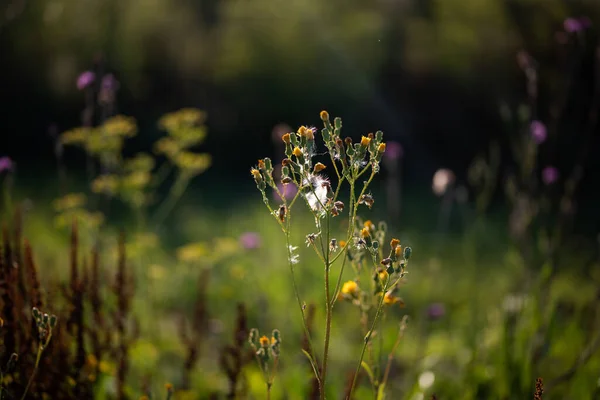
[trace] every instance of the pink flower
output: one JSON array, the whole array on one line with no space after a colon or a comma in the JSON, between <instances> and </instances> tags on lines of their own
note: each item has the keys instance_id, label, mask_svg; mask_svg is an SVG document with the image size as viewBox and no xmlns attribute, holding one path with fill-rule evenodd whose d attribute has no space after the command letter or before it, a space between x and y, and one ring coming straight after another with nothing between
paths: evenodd
<instances>
[{"instance_id":1,"label":"pink flower","mask_svg":"<svg viewBox=\"0 0 600 400\"><path fill-rule=\"evenodd\" d=\"M79 90L82 90L90 86L95 80L95 73L91 71L86 71L82 73L81 73L77 79L76 85Z\"/></svg>"},{"instance_id":2,"label":"pink flower","mask_svg":"<svg viewBox=\"0 0 600 400\"><path fill-rule=\"evenodd\" d=\"M239 240L241 245L244 249L250 250L259 248L261 245L261 239L258 233L254 232L246 232L241 235Z\"/></svg>"},{"instance_id":3,"label":"pink flower","mask_svg":"<svg viewBox=\"0 0 600 400\"><path fill-rule=\"evenodd\" d=\"M292 200L297 193L297 188L295 184L287 184L285 185L281 183L280 182L277 186L280 192L283 196L288 201ZM273 196L276 202L277 201L283 201L283 198L279 196L275 190L273 192Z\"/></svg>"},{"instance_id":4,"label":"pink flower","mask_svg":"<svg viewBox=\"0 0 600 400\"><path fill-rule=\"evenodd\" d=\"M2 157L0 157L0 173L4 172L5 171L9 172L13 169L14 165L13 161L8 157L6 156Z\"/></svg>"},{"instance_id":5,"label":"pink flower","mask_svg":"<svg viewBox=\"0 0 600 400\"><path fill-rule=\"evenodd\" d=\"M559 173L558 169L552 166L546 166L542 171L542 180L544 184L548 185L552 184L557 181L559 177Z\"/></svg>"},{"instance_id":6,"label":"pink flower","mask_svg":"<svg viewBox=\"0 0 600 400\"><path fill-rule=\"evenodd\" d=\"M547 131L546 127L542 122L538 120L535 120L531 122L530 128L530 132L533 139L538 145L543 143L547 138Z\"/></svg>"},{"instance_id":7,"label":"pink flower","mask_svg":"<svg viewBox=\"0 0 600 400\"><path fill-rule=\"evenodd\" d=\"M581 31L584 27L580 19L570 17L564 20L563 25L565 31L569 33L573 33Z\"/></svg>"},{"instance_id":8,"label":"pink flower","mask_svg":"<svg viewBox=\"0 0 600 400\"><path fill-rule=\"evenodd\" d=\"M399 142L389 141L391 142L386 142L386 147L385 152L383 155L384 158L388 160L393 161L397 160L403 157L404 151L402 146Z\"/></svg>"}]
</instances>

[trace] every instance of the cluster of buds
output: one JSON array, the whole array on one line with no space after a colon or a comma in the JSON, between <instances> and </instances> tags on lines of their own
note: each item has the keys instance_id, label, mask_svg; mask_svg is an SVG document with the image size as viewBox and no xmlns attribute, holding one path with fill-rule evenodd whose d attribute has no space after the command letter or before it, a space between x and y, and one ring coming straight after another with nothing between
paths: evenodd
<instances>
[{"instance_id":1,"label":"cluster of buds","mask_svg":"<svg viewBox=\"0 0 600 400\"><path fill-rule=\"evenodd\" d=\"M249 342L255 352L258 363L261 370L266 376L270 376L269 372L269 364L272 363L274 364L278 362L280 354L281 336L280 331L276 329L273 330L270 340L266 335L260 336L258 329L254 328L250 330L249 337Z\"/></svg>"},{"instance_id":2,"label":"cluster of buds","mask_svg":"<svg viewBox=\"0 0 600 400\"><path fill-rule=\"evenodd\" d=\"M52 330L56 327L57 321L57 317L54 315L49 315L46 313L39 312L41 311L34 307L32 310L32 315L35 321L38 331L39 344L42 349L46 348L50 341L52 334Z\"/></svg>"},{"instance_id":3,"label":"cluster of buds","mask_svg":"<svg viewBox=\"0 0 600 400\"><path fill-rule=\"evenodd\" d=\"M322 111L320 117L324 124L324 128L321 132L326 146L333 156L337 160L342 164L342 173L347 176L352 176L367 162L371 163L374 170L378 171L381 160L386 149L386 144L382 142L383 138L383 132L378 130L375 134L370 133L366 136L362 136L360 142L354 144L351 138L346 138L342 141L341 134L342 122L340 118L335 118L332 126L329 115L326 111Z\"/></svg>"}]
</instances>

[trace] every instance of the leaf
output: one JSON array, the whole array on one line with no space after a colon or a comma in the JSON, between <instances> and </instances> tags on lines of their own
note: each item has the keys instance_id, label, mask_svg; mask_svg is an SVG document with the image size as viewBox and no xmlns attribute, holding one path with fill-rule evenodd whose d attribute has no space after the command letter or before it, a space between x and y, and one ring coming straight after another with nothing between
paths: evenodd
<instances>
[{"instance_id":1,"label":"leaf","mask_svg":"<svg viewBox=\"0 0 600 400\"><path fill-rule=\"evenodd\" d=\"M301 349L304 354L309 360L313 369L316 378L319 382L320 383L321 381L320 376L318 372L318 369L312 357L306 350L302 349Z\"/></svg>"},{"instance_id":2,"label":"leaf","mask_svg":"<svg viewBox=\"0 0 600 400\"><path fill-rule=\"evenodd\" d=\"M376 400L384 400L385 398L385 383L381 383L379 386Z\"/></svg>"},{"instance_id":3,"label":"leaf","mask_svg":"<svg viewBox=\"0 0 600 400\"><path fill-rule=\"evenodd\" d=\"M363 362L362 360L361 365L368 375L372 384L374 385L374 376L372 371L369 365L364 361Z\"/></svg>"}]
</instances>

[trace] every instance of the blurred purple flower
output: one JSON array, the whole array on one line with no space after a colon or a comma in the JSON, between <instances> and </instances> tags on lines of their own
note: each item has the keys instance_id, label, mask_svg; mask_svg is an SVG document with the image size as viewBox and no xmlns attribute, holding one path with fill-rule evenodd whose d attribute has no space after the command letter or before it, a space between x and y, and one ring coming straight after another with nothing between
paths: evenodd
<instances>
[{"instance_id":1,"label":"blurred purple flower","mask_svg":"<svg viewBox=\"0 0 600 400\"><path fill-rule=\"evenodd\" d=\"M445 315L446 311L444 304L440 303L432 303L427 309L427 314L428 318L432 320L436 320L441 318Z\"/></svg>"},{"instance_id":2,"label":"blurred purple flower","mask_svg":"<svg viewBox=\"0 0 600 400\"><path fill-rule=\"evenodd\" d=\"M403 147L400 143L392 141L386 143L386 148L383 157L388 160L393 161L397 160L403 157L404 153Z\"/></svg>"},{"instance_id":3,"label":"blurred purple flower","mask_svg":"<svg viewBox=\"0 0 600 400\"><path fill-rule=\"evenodd\" d=\"M117 90L119 86L119 82L116 79L113 74L108 74L103 76L101 83L101 88L105 90L109 90L112 91Z\"/></svg>"},{"instance_id":4,"label":"blurred purple flower","mask_svg":"<svg viewBox=\"0 0 600 400\"><path fill-rule=\"evenodd\" d=\"M243 233L240 237L240 243L244 249L250 250L259 248L261 245L261 239L258 233L252 232L245 232L247 233Z\"/></svg>"},{"instance_id":5,"label":"blurred purple flower","mask_svg":"<svg viewBox=\"0 0 600 400\"><path fill-rule=\"evenodd\" d=\"M592 22L591 22L590 18L586 17L581 17L579 20L582 27L584 29L590 28L592 26Z\"/></svg>"},{"instance_id":6,"label":"blurred purple flower","mask_svg":"<svg viewBox=\"0 0 600 400\"><path fill-rule=\"evenodd\" d=\"M552 166L546 166L542 171L542 180L544 184L549 185L557 181L559 177L559 173L558 169Z\"/></svg>"},{"instance_id":7,"label":"blurred purple flower","mask_svg":"<svg viewBox=\"0 0 600 400\"><path fill-rule=\"evenodd\" d=\"M77 79L76 85L79 90L82 90L90 86L95 80L95 73L91 71L86 71L82 73L81 73Z\"/></svg>"},{"instance_id":8,"label":"blurred purple flower","mask_svg":"<svg viewBox=\"0 0 600 400\"><path fill-rule=\"evenodd\" d=\"M292 184L289 184L285 185L281 183L280 182L277 186L279 190L282 194L285 199L290 200L292 200L297 193L297 189L296 185ZM273 193L274 199L277 201L281 201L282 199L277 193L274 189Z\"/></svg>"},{"instance_id":9,"label":"blurred purple flower","mask_svg":"<svg viewBox=\"0 0 600 400\"><path fill-rule=\"evenodd\" d=\"M535 120L531 122L530 129L531 135L534 141L538 144L542 144L547 138L547 131L546 127L542 122L538 120Z\"/></svg>"},{"instance_id":10,"label":"blurred purple flower","mask_svg":"<svg viewBox=\"0 0 600 400\"><path fill-rule=\"evenodd\" d=\"M0 173L5 171L9 171L9 172L13 169L14 165L13 161L8 157L6 156L2 157L0 157Z\"/></svg>"},{"instance_id":11,"label":"blurred purple flower","mask_svg":"<svg viewBox=\"0 0 600 400\"><path fill-rule=\"evenodd\" d=\"M584 27L581 20L574 18L571 17L564 20L563 26L565 31L571 33L579 32L580 31L584 29Z\"/></svg>"}]
</instances>

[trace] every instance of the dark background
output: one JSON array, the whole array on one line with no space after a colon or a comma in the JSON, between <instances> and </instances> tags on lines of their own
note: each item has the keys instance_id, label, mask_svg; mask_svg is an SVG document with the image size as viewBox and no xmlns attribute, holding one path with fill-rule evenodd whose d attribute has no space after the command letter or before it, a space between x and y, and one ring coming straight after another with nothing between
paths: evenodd
<instances>
[{"instance_id":1,"label":"dark background","mask_svg":"<svg viewBox=\"0 0 600 400\"><path fill-rule=\"evenodd\" d=\"M247 171L260 155L273 152L272 131L275 124L286 123L295 129L302 124L319 125L318 112L323 109L343 118L346 134L354 136L381 129L389 140L399 141L405 149L403 174L408 186L429 188L431 176L440 166L454 170L461 182L473 157L486 150L493 139L502 145L505 171L512 169L507 137L526 134L526 124L504 123L498 109L503 102L515 113L520 104L527 104L526 81L515 57L520 50L528 51L538 67L540 85L536 119L547 120L554 104L565 99L568 105L540 158L567 171L577 159L596 83L596 38L600 1L521 0L442 0L330 1L223 0L177 1L66 0L50 2L38 0L5 0L0 8L0 77L1 83L0 154L14 158L21 176L39 177L40 172L51 174L55 164L52 134L80 125L84 97L74 84L80 72L90 69L112 72L120 82L116 111L137 118L141 133L128 143L127 152L146 150L159 133L155 124L160 115L186 106L207 110L209 137L202 149L212 154L214 162L205 179L227 186L248 180ZM592 151L582 187L585 208L593 212L600 164ZM589 18L592 27L576 34L565 33L563 21L570 16ZM64 156L71 167L81 166L81 154L67 150ZM600 148L596 135L590 147ZM564 92L565 81L571 84Z\"/></svg>"}]
</instances>

